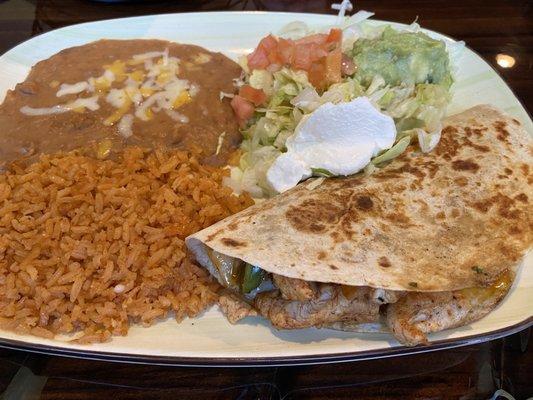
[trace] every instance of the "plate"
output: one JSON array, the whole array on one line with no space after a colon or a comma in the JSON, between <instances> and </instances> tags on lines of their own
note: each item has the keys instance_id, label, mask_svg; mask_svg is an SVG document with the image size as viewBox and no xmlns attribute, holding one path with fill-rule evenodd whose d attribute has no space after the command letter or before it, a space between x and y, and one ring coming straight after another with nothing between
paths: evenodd
<instances>
[{"instance_id":1,"label":"plate","mask_svg":"<svg viewBox=\"0 0 533 400\"><path fill-rule=\"evenodd\" d=\"M288 331L277 331L261 318L250 318L231 326L217 309L213 308L197 319L188 319L177 325L171 318L160 322L149 328L134 326L126 337L115 337L108 343L81 345L21 335L0 330L0 346L70 356L117 361L162 364L208 366L235 365L288 365L333 362L394 356L472 344L504 336L518 331L532 324L533 284L533 253L525 259L509 294L499 307L481 320L467 326L430 335L430 346L407 348L402 346L387 334L358 334L322 329L311 329ZM234 59L251 51L261 38L271 32L276 32L286 23L296 20L304 21L314 28L335 23L335 16L310 14L255 12L220 12L158 15L103 21L71 26L43 34L17 46L0 57L0 99L19 82L24 80L32 65L65 48L80 45L103 38L121 39L142 38L155 38L199 45L213 51L219 51ZM490 66L471 50L466 49L458 69L453 102L449 108L450 113L458 112L482 102L492 104L518 118L532 135L533 124L526 111L506 84ZM448 41L453 40L433 31L426 31L430 36Z\"/></svg>"}]
</instances>

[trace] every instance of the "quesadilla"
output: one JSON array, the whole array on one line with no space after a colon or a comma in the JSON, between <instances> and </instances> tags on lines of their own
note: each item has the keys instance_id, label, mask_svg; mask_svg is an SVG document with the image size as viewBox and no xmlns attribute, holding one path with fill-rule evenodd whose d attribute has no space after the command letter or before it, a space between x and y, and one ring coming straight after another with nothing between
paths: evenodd
<instances>
[{"instance_id":1,"label":"quesadilla","mask_svg":"<svg viewBox=\"0 0 533 400\"><path fill-rule=\"evenodd\" d=\"M363 174L320 181L310 180L276 197L253 206L187 238L186 243L201 265L207 268L226 289L218 303L233 324L247 315L263 315L278 329L317 327L356 330L368 324L380 324L406 346L426 343L428 333L464 325L485 316L503 299L511 287L517 266L532 244L533 225L531 205L533 179L531 174L533 146L530 137L517 120L489 106L478 106L447 119L439 144L433 152L424 155L413 145L402 155L369 176Z\"/></svg>"}]
</instances>

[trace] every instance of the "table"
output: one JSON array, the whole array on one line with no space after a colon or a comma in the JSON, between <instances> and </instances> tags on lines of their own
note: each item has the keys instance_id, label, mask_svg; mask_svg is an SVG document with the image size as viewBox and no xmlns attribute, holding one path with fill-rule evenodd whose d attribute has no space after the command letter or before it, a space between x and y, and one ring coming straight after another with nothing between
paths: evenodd
<instances>
[{"instance_id":1,"label":"table","mask_svg":"<svg viewBox=\"0 0 533 400\"><path fill-rule=\"evenodd\" d=\"M510 393L518 400L533 396L533 336L528 329L510 337L486 343L433 353L404 356L399 358L316 366L251 368L182 368L119 364L48 356L0 349L0 392L5 400L44 399L291 399L429 399L489 399L500 387ZM356 8L375 11L378 19L409 23L416 19L425 27L465 41L498 71L514 91L529 112L533 109L533 21L531 2L527 0L426 0L359 0ZM126 3L101 3L82 0L0 0L0 53L35 35L67 25L96 20L148 14L195 11L244 10L298 11L325 13L333 13L328 0L233 0L133 1ZM509 68L509 58L500 55L511 56L515 63ZM22 388L29 397L22 397Z\"/></svg>"},{"instance_id":2,"label":"table","mask_svg":"<svg viewBox=\"0 0 533 400\"><path fill-rule=\"evenodd\" d=\"M125 399L132 400L163 399L195 400L228 399L250 400L263 399L282 400L363 399L489 399L499 387L519 399L525 399L533 395L532 369L533 365L533 337L528 329L520 333L504 339L477 345L426 354L403 356L399 358L313 366L248 368L185 368L122 364L44 356L8 350L0 350L0 393L5 391L3 400L27 400L32 399L53 400ZM18 394L23 388L27 392L39 393L41 397L22 397Z\"/></svg>"}]
</instances>

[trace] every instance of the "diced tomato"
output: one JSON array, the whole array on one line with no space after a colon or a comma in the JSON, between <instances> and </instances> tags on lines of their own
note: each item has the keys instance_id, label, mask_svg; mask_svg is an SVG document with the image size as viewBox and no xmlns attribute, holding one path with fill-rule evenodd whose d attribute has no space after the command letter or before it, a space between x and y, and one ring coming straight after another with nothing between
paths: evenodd
<instances>
[{"instance_id":1,"label":"diced tomato","mask_svg":"<svg viewBox=\"0 0 533 400\"><path fill-rule=\"evenodd\" d=\"M325 70L326 68L325 75L326 81L330 84L337 83L341 81L341 73L342 53L340 47L326 56L325 65Z\"/></svg>"},{"instance_id":2,"label":"diced tomato","mask_svg":"<svg viewBox=\"0 0 533 400\"><path fill-rule=\"evenodd\" d=\"M268 36L262 39L258 45L258 49L260 48L264 50L266 54L270 64L281 64L282 62L281 57L278 51L278 41L272 35L268 35Z\"/></svg>"},{"instance_id":3,"label":"diced tomato","mask_svg":"<svg viewBox=\"0 0 533 400\"><path fill-rule=\"evenodd\" d=\"M296 46L309 44L313 43L318 45L322 45L326 43L328 36L329 35L323 34L314 34L302 38L295 41Z\"/></svg>"},{"instance_id":4,"label":"diced tomato","mask_svg":"<svg viewBox=\"0 0 533 400\"><path fill-rule=\"evenodd\" d=\"M311 66L308 72L308 77L311 84L316 88L320 90L325 89L327 85L325 74L326 70L325 66L323 62L314 62Z\"/></svg>"},{"instance_id":5,"label":"diced tomato","mask_svg":"<svg viewBox=\"0 0 533 400\"><path fill-rule=\"evenodd\" d=\"M313 62L319 60L324 57L328 55L328 52L324 46L321 46L313 43L309 45L309 51L310 57Z\"/></svg>"},{"instance_id":6,"label":"diced tomato","mask_svg":"<svg viewBox=\"0 0 533 400\"><path fill-rule=\"evenodd\" d=\"M292 66L297 69L309 70L312 64L311 51L311 44L305 44L303 45L298 45L295 47L294 60Z\"/></svg>"},{"instance_id":7,"label":"diced tomato","mask_svg":"<svg viewBox=\"0 0 533 400\"><path fill-rule=\"evenodd\" d=\"M263 90L259 89L256 89L249 85L243 85L239 91L239 96L251 102L256 106L258 106L262 104L266 101L267 97Z\"/></svg>"},{"instance_id":8,"label":"diced tomato","mask_svg":"<svg viewBox=\"0 0 533 400\"><path fill-rule=\"evenodd\" d=\"M256 50L247 56L248 66L250 70L259 69L265 69L269 65L269 61L268 56L266 52L262 47L258 47Z\"/></svg>"},{"instance_id":9,"label":"diced tomato","mask_svg":"<svg viewBox=\"0 0 533 400\"><path fill-rule=\"evenodd\" d=\"M248 120L253 116L254 110L254 106L244 98L236 94L230 103L234 111L241 126L243 126L246 122Z\"/></svg>"},{"instance_id":10,"label":"diced tomato","mask_svg":"<svg viewBox=\"0 0 533 400\"><path fill-rule=\"evenodd\" d=\"M338 29L331 29L329 34L313 34L295 41L281 38L279 40L270 35L262 39L253 53L248 56L248 66L252 69L266 69L272 72L279 70L285 65L295 69L307 71L312 84L319 88L326 88L329 84L340 82L341 76L342 55L341 51L342 31ZM239 93L240 97L251 102L257 106L266 100L265 93L251 92L256 90L246 85Z\"/></svg>"},{"instance_id":11,"label":"diced tomato","mask_svg":"<svg viewBox=\"0 0 533 400\"><path fill-rule=\"evenodd\" d=\"M257 47L254 52L248 55L248 65L251 70L258 69L265 69L271 64L280 64L280 65L284 63L282 59L281 55L278 50L278 42L274 36L270 35L262 39Z\"/></svg>"},{"instance_id":12,"label":"diced tomato","mask_svg":"<svg viewBox=\"0 0 533 400\"><path fill-rule=\"evenodd\" d=\"M280 38L279 41L278 46L278 50L281 56L282 63L284 64L288 64L289 65L293 63L295 51L295 44L293 40Z\"/></svg>"},{"instance_id":13,"label":"diced tomato","mask_svg":"<svg viewBox=\"0 0 533 400\"><path fill-rule=\"evenodd\" d=\"M277 48L278 44L278 42L274 36L270 34L261 40L258 46L258 48L262 48L268 52L269 52Z\"/></svg>"},{"instance_id":14,"label":"diced tomato","mask_svg":"<svg viewBox=\"0 0 533 400\"><path fill-rule=\"evenodd\" d=\"M283 60L280 53L279 52L278 48L274 49L268 54L268 56L269 62L272 64L283 64Z\"/></svg>"},{"instance_id":15,"label":"diced tomato","mask_svg":"<svg viewBox=\"0 0 533 400\"><path fill-rule=\"evenodd\" d=\"M330 43L334 42L337 43L341 43L342 39L342 30L337 28L332 28L334 29L331 29L327 37L327 38L326 42Z\"/></svg>"}]
</instances>

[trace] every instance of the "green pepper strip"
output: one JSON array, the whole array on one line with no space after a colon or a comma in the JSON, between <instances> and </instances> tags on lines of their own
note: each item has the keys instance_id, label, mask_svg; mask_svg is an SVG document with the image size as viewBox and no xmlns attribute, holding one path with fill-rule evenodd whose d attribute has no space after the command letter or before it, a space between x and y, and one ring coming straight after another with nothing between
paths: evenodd
<instances>
[{"instance_id":1,"label":"green pepper strip","mask_svg":"<svg viewBox=\"0 0 533 400\"><path fill-rule=\"evenodd\" d=\"M260 285L263 279L264 275L264 271L260 268L247 263L245 266L241 288L243 293L249 293Z\"/></svg>"}]
</instances>

